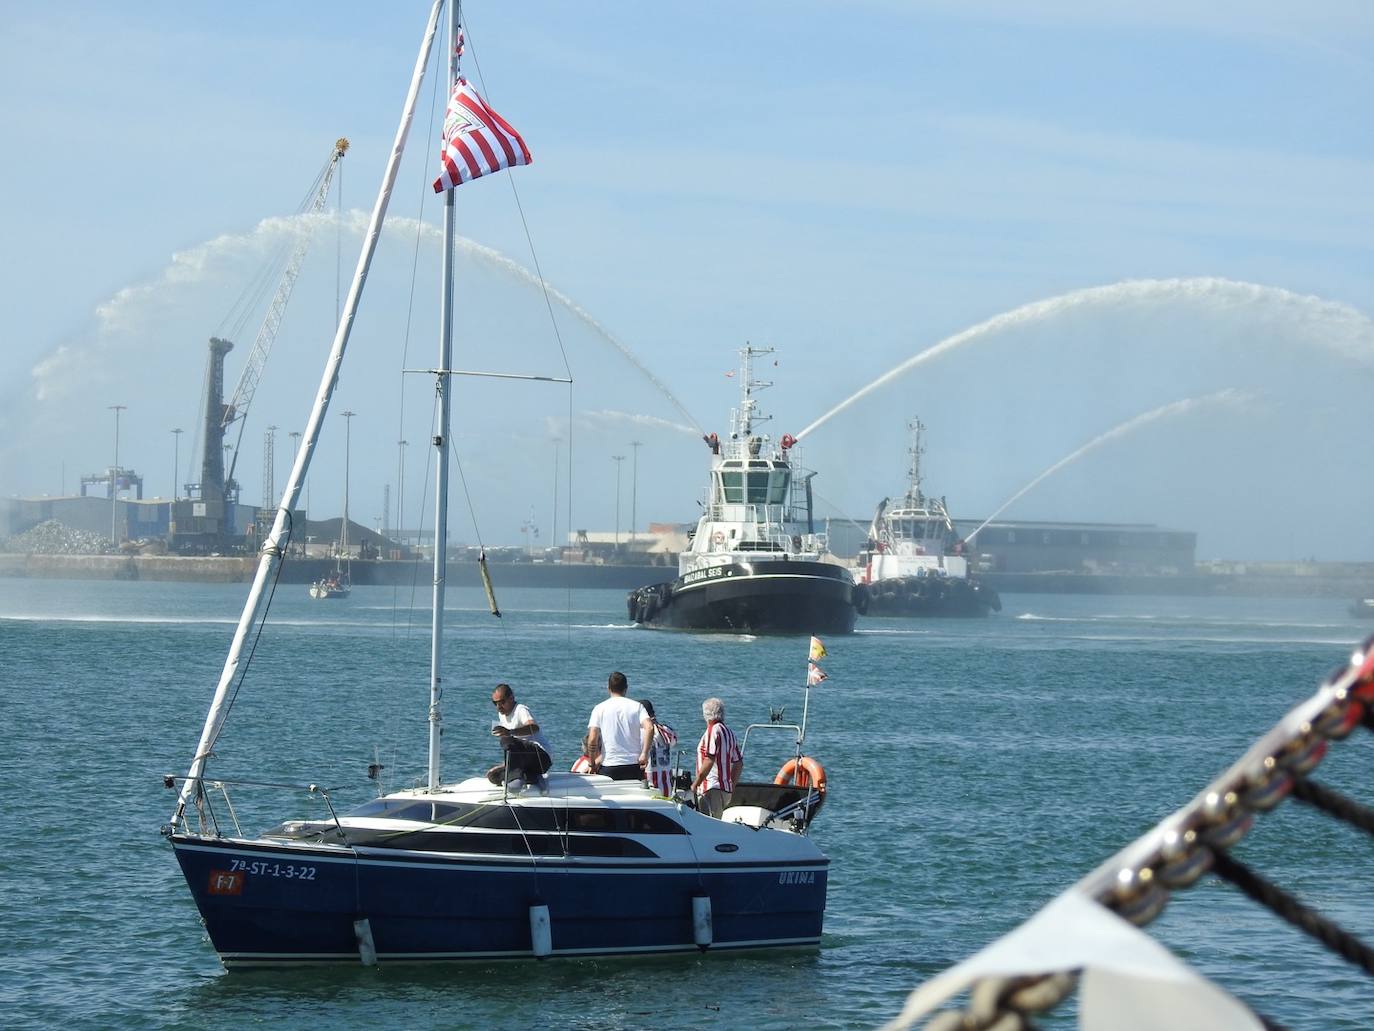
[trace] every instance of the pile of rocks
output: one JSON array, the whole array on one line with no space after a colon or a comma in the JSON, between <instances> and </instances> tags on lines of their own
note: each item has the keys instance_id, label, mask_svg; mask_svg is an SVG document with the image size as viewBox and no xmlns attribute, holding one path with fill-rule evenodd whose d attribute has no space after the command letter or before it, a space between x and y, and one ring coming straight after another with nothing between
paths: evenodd
<instances>
[{"instance_id":1,"label":"pile of rocks","mask_svg":"<svg viewBox=\"0 0 1374 1031\"><path fill-rule=\"evenodd\" d=\"M48 520L36 525L23 533L7 538L0 539L0 552L30 554L57 554L90 555L111 554L117 550L111 543L108 536L71 528L55 520Z\"/></svg>"}]
</instances>

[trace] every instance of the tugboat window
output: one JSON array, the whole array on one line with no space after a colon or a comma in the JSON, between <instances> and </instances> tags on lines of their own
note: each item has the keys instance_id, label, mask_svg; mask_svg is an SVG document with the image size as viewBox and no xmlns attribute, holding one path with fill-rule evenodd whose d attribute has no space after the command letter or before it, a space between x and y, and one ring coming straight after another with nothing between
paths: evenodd
<instances>
[{"instance_id":1,"label":"tugboat window","mask_svg":"<svg viewBox=\"0 0 1374 1031\"><path fill-rule=\"evenodd\" d=\"M740 504L745 503L744 478L744 473L738 472L725 471L720 474L723 495L725 503Z\"/></svg>"},{"instance_id":2,"label":"tugboat window","mask_svg":"<svg viewBox=\"0 0 1374 1031\"><path fill-rule=\"evenodd\" d=\"M776 505L786 504L787 499L787 492L790 478L788 472L784 470L776 470L771 474L769 503Z\"/></svg>"},{"instance_id":3,"label":"tugboat window","mask_svg":"<svg viewBox=\"0 0 1374 1031\"><path fill-rule=\"evenodd\" d=\"M747 502L751 504L767 504L769 500L769 474L765 472L752 472L748 474L748 491Z\"/></svg>"}]
</instances>

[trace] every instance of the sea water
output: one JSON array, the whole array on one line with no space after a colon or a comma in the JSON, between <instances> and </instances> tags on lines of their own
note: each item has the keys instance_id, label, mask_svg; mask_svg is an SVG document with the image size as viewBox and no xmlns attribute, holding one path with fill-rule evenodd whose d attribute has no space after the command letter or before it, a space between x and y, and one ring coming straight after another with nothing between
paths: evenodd
<instances>
[{"instance_id":1,"label":"sea water","mask_svg":"<svg viewBox=\"0 0 1374 1031\"><path fill-rule=\"evenodd\" d=\"M872 1027L895 1015L910 989L1004 933L1192 796L1348 655L1366 631L1337 600L1005 595L1002 614L965 622L861 619L856 635L826 639L828 680L811 691L807 750L827 767L830 794L812 832L832 860L823 947L810 952L225 973L213 953L161 828L175 804L161 777L187 769L245 595L246 585L0 580L0 828L0 1018L6 1026L132 1028L718 1028ZM500 759L490 732L492 686L508 681L545 729L560 769L576 759L586 717L617 669L691 747L701 730L700 701L719 696L737 733L782 708L789 723L802 717L807 641L635 630L618 591L500 590L503 619L491 617L478 590L450 590L445 650L443 768L447 780L473 775ZM425 776L430 588L410 587L356 587L348 600L312 601L300 585L279 588L210 767L217 776L327 787L336 806L353 805L378 791L366 768L380 762L383 788L409 786ZM1296 1029L1374 1027L1374 998L1357 970L1209 877L1176 897L1150 932L1267 1017ZM1262 818L1234 854L1363 936L1374 940L1368 839L1293 802ZM304 791L238 788L231 797L245 831L321 810ZM1334 747L1315 777L1370 803L1371 743L1363 730ZM746 776L770 779L787 754L782 736L751 731ZM1047 1026L1072 1026L1071 1006Z\"/></svg>"}]
</instances>

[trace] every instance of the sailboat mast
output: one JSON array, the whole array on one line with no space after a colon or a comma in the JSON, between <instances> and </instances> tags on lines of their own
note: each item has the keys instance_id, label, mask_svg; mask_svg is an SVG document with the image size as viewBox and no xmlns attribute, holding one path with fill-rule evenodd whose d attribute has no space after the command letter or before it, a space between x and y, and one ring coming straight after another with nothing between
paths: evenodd
<instances>
[{"instance_id":1,"label":"sailboat mast","mask_svg":"<svg viewBox=\"0 0 1374 1031\"><path fill-rule=\"evenodd\" d=\"M239 621L172 821L174 826L184 818L186 805L202 795L201 782L207 761L227 713L230 690L239 672L244 648L270 580L283 559L291 511L296 509L300 494L338 376L364 286L376 248L401 161L444 0L435 0L415 65L400 122L363 243L363 247L308 422L270 532L262 546L258 569Z\"/></svg>"},{"instance_id":2,"label":"sailboat mast","mask_svg":"<svg viewBox=\"0 0 1374 1031\"><path fill-rule=\"evenodd\" d=\"M441 708L442 688L441 666L447 550L448 477L449 473L450 377L452 346L453 269L455 229L455 189L444 191L439 364L436 375L436 398L439 415L433 443L436 448L436 504L434 553L429 726L428 789L432 791L439 789L442 724ZM450 4L448 34L449 58L447 88L451 89L459 73L457 42L459 27L459 5L455 0Z\"/></svg>"}]
</instances>

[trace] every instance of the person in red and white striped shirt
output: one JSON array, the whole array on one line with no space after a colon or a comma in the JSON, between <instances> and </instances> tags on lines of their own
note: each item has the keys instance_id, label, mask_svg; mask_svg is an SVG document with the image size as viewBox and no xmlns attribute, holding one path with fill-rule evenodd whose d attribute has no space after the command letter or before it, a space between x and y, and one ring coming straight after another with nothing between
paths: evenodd
<instances>
[{"instance_id":1,"label":"person in red and white striped shirt","mask_svg":"<svg viewBox=\"0 0 1374 1031\"><path fill-rule=\"evenodd\" d=\"M697 768L692 790L695 795L700 795L699 809L708 815L719 816L724 807L742 769L743 759L736 737L724 723L725 707L719 698L709 698L702 704L702 714L707 726L697 746Z\"/></svg>"},{"instance_id":2,"label":"person in red and white striped shirt","mask_svg":"<svg viewBox=\"0 0 1374 1031\"><path fill-rule=\"evenodd\" d=\"M571 772L582 774L593 774L593 763L591 757L594 751L591 744L589 735L584 735L582 743L583 752L571 767Z\"/></svg>"},{"instance_id":3,"label":"person in red and white striped shirt","mask_svg":"<svg viewBox=\"0 0 1374 1031\"><path fill-rule=\"evenodd\" d=\"M672 749L677 745L678 736L672 727L656 718L654 707L650 701L641 699L642 704L651 721L653 728L648 755L648 764L646 772L646 779L649 786L665 796L671 796Z\"/></svg>"}]
</instances>

